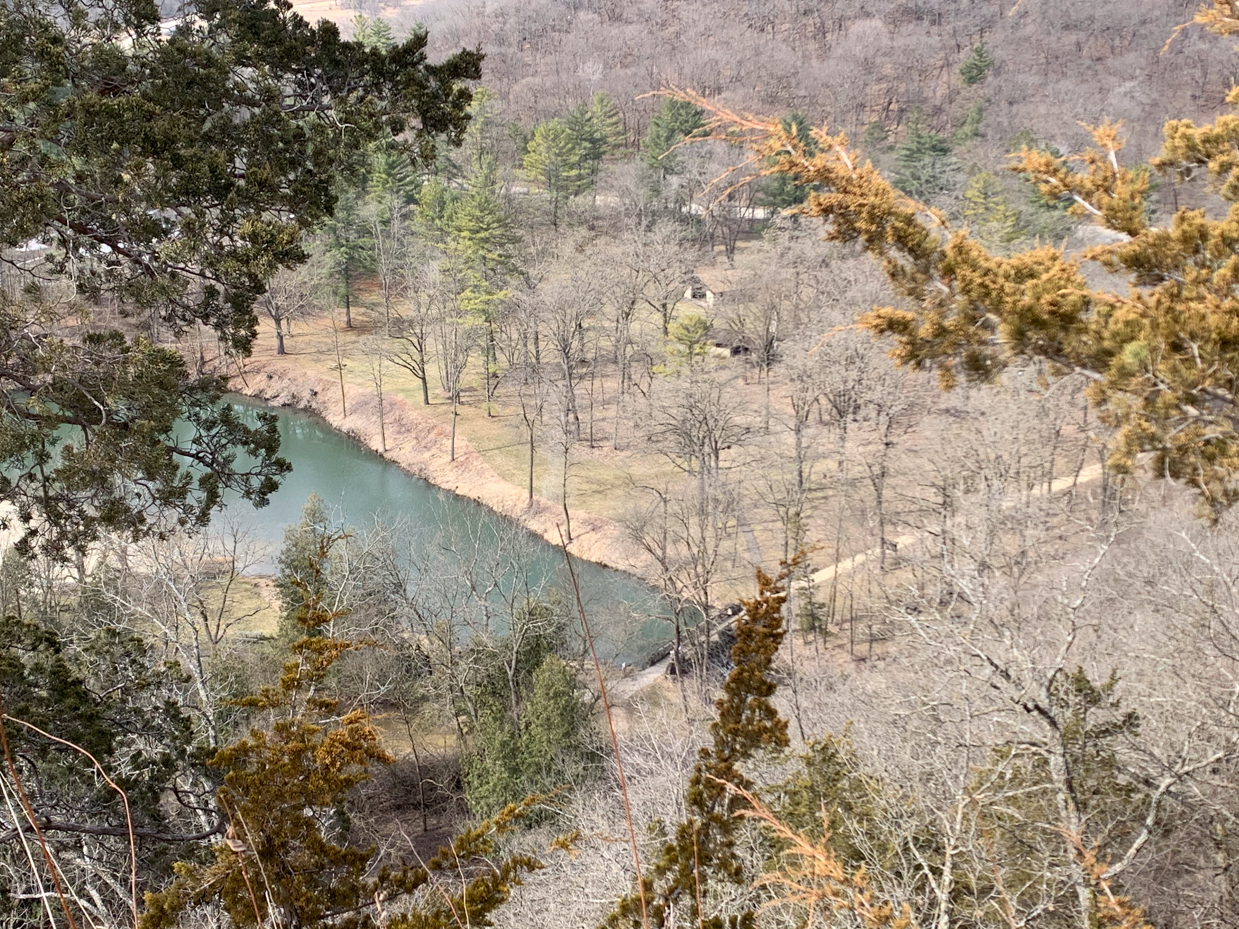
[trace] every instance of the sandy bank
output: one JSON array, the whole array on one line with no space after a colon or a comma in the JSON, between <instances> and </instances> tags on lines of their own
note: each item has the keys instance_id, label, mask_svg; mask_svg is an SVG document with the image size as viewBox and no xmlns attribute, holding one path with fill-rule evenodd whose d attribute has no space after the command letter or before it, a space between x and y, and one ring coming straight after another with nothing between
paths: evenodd
<instances>
[{"instance_id":1,"label":"sandy bank","mask_svg":"<svg viewBox=\"0 0 1239 929\"><path fill-rule=\"evenodd\" d=\"M343 415L338 381L309 369L296 355L256 357L247 362L244 376L233 376L230 385L235 391L276 406L290 407L314 413L332 426L414 475L434 485L469 498L514 521L552 543L559 545L559 528L565 522L561 505L537 496L529 506L526 490L500 477L458 429L454 462L450 455L450 427L431 418L413 403L393 393L384 398L387 451L381 451L377 398L371 393L347 392L347 416ZM651 583L658 581L652 565L628 540L622 527L608 519L570 508L573 539L568 549L580 558L631 573Z\"/></svg>"}]
</instances>

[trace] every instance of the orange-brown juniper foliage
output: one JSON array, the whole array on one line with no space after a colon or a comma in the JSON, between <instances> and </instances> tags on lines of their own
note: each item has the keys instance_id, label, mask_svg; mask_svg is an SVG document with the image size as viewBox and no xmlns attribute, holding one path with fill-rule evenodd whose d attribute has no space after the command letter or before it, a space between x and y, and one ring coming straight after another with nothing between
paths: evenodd
<instances>
[{"instance_id":1,"label":"orange-brown juniper foliage","mask_svg":"<svg viewBox=\"0 0 1239 929\"><path fill-rule=\"evenodd\" d=\"M1185 28L1194 24L1202 25L1220 35L1227 36L1239 33L1239 3L1234 0L1211 0L1211 3L1202 5L1191 22L1177 28L1172 36L1171 41Z\"/></svg>"},{"instance_id":2,"label":"orange-brown juniper foliage","mask_svg":"<svg viewBox=\"0 0 1239 929\"><path fill-rule=\"evenodd\" d=\"M1093 921L1098 929L1153 929L1152 925L1146 918L1144 912L1127 897L1117 896L1113 893L1111 882L1104 877L1108 864L1100 860L1096 848L1086 849L1077 837L1072 837L1075 857L1092 883L1094 900Z\"/></svg>"},{"instance_id":3,"label":"orange-brown juniper foliage","mask_svg":"<svg viewBox=\"0 0 1239 929\"><path fill-rule=\"evenodd\" d=\"M863 929L917 929L910 908L879 899L871 885L863 868L850 872L829 847L829 833L818 842L805 837L787 826L760 800L749 791L735 785L725 785L747 803L735 815L761 822L779 839L783 847L780 866L763 874L757 881L758 886L769 888L774 895L767 907L787 907L802 914L804 926L814 926L819 916L828 917L823 924L830 925L829 917L838 914L851 914Z\"/></svg>"},{"instance_id":4,"label":"orange-brown juniper foliage","mask_svg":"<svg viewBox=\"0 0 1239 929\"><path fill-rule=\"evenodd\" d=\"M901 304L871 309L859 321L873 332L894 339L893 357L903 365L935 370L944 389L961 380L991 381L1012 363L1035 359L1052 376L1079 374L1089 380L1089 397L1102 420L1114 429L1108 465L1118 473L1132 472L1141 453L1150 453L1154 472L1194 486L1206 511L1215 516L1239 499L1239 294L1239 89L1227 98L1234 112L1200 128L1185 119L1166 124L1163 150L1150 167L1181 182L1204 172L1228 207L1216 218L1203 209L1178 211L1166 227L1151 226L1146 207L1150 172L1123 165L1121 126L1107 123L1092 130L1094 148L1066 158L1027 148L1013 156L1012 170L1028 175L1048 198L1070 200L1072 212L1112 229L1118 241L1070 257L1059 247L1043 244L1010 256L994 255L964 229L952 229L942 214L903 195L839 133L814 129L812 150L790 129L775 121L726 111L690 91L667 90L709 113L708 136L748 146L758 174L786 173L810 190L807 201L793 211L822 220L829 240L857 244L881 262ZM1239 7L1231 0L1220 0L1198 12L1196 21L1222 34L1239 33ZM1126 293L1094 289L1087 284L1081 267L1092 261L1127 280Z\"/></svg>"}]
</instances>

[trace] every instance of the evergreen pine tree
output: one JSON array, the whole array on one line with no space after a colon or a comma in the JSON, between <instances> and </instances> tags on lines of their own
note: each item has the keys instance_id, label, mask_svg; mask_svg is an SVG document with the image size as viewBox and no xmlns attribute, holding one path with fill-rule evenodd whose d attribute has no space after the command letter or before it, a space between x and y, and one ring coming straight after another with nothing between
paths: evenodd
<instances>
[{"instance_id":1,"label":"evergreen pine tree","mask_svg":"<svg viewBox=\"0 0 1239 929\"><path fill-rule=\"evenodd\" d=\"M997 177L989 172L980 172L970 181L964 193L963 217L969 224L973 234L992 247L1008 246L1023 237L1020 213L1008 203Z\"/></svg>"},{"instance_id":2,"label":"evergreen pine tree","mask_svg":"<svg viewBox=\"0 0 1239 929\"><path fill-rule=\"evenodd\" d=\"M519 733L500 704L488 703L480 709L477 720L472 724L470 736L474 743L462 760L462 779L465 798L473 815L481 817L502 809L509 803L515 802L536 791L525 789L522 754Z\"/></svg>"},{"instance_id":3,"label":"evergreen pine tree","mask_svg":"<svg viewBox=\"0 0 1239 929\"><path fill-rule=\"evenodd\" d=\"M438 177L431 177L421 188L414 217L416 228L421 237L436 248L445 249L451 237L456 212L461 198L459 192Z\"/></svg>"},{"instance_id":4,"label":"evergreen pine tree","mask_svg":"<svg viewBox=\"0 0 1239 929\"><path fill-rule=\"evenodd\" d=\"M561 202L585 189L589 182L588 174L583 173L579 150L573 135L563 121L555 119L542 123L536 128L522 162L524 173L533 184L546 191L550 198L552 226L557 227Z\"/></svg>"},{"instance_id":5,"label":"evergreen pine tree","mask_svg":"<svg viewBox=\"0 0 1239 929\"><path fill-rule=\"evenodd\" d=\"M493 162L489 162L471 180L470 190L454 203L446 223L449 239L447 249L466 265L476 267L484 277L495 280L514 271L516 264L516 251L519 241L496 190Z\"/></svg>"},{"instance_id":6,"label":"evergreen pine tree","mask_svg":"<svg viewBox=\"0 0 1239 929\"><path fill-rule=\"evenodd\" d=\"M712 327L712 321L697 313L686 313L670 324L668 333L670 338L682 348L690 366L696 357L705 356Z\"/></svg>"},{"instance_id":7,"label":"evergreen pine tree","mask_svg":"<svg viewBox=\"0 0 1239 929\"><path fill-rule=\"evenodd\" d=\"M374 18L361 14L357 14L352 21L354 29L354 39L369 48L384 52L389 51L396 44L390 23L381 18Z\"/></svg>"},{"instance_id":8,"label":"evergreen pine tree","mask_svg":"<svg viewBox=\"0 0 1239 929\"><path fill-rule=\"evenodd\" d=\"M1137 741L1141 722L1137 713L1123 709L1117 694L1118 677L1113 672L1105 682L1095 684L1081 668L1056 673L1045 693L1046 701L1035 709L1054 721L1047 740L1030 740L1034 748L1005 746L993 750L990 765L978 767L975 784L993 784L999 771L1006 796L1003 803L983 804L979 810L981 828L994 837L987 852L1000 860L1018 862L1031 871L1069 873L1074 866L1084 868L1088 861L1112 863L1138 834L1148 810L1152 785L1132 768L1127 754ZM1150 929L1143 921L1107 923L1096 918L1105 909L1097 897L1104 866L1092 875L1091 902L1075 909L1075 920L1092 925ZM983 877L973 891L979 911L998 889ZM1037 904L1032 894L1025 900L1017 890L1013 902L1018 910L1029 911ZM1046 823L1061 823L1061 829L1046 829ZM1078 835L1066 824L1074 819Z\"/></svg>"},{"instance_id":9,"label":"evergreen pine tree","mask_svg":"<svg viewBox=\"0 0 1239 929\"><path fill-rule=\"evenodd\" d=\"M862 145L867 153L878 154L885 152L889 149L890 139L890 131L886 124L880 121L874 121L867 125L862 136Z\"/></svg>"},{"instance_id":10,"label":"evergreen pine tree","mask_svg":"<svg viewBox=\"0 0 1239 929\"><path fill-rule=\"evenodd\" d=\"M327 236L327 258L335 278L338 297L344 304L346 328L352 328L352 305L358 275L369 265L373 244L365 218L364 207L365 191L359 186L341 183L335 213L325 225Z\"/></svg>"},{"instance_id":11,"label":"evergreen pine tree","mask_svg":"<svg viewBox=\"0 0 1239 929\"><path fill-rule=\"evenodd\" d=\"M964 121L958 126L952 136L952 142L956 145L961 145L974 140L981 136L981 127L985 110L983 101L978 101L970 110Z\"/></svg>"},{"instance_id":12,"label":"evergreen pine tree","mask_svg":"<svg viewBox=\"0 0 1239 929\"><path fill-rule=\"evenodd\" d=\"M78 913L79 925L123 925L128 920L129 888L111 876L130 873L131 862L127 823L137 829L135 873L139 886L171 879L175 858L194 853L194 836L205 822L200 804L211 779L204 763L211 754L199 713L185 700L183 671L157 646L108 622L115 608L96 590L78 589L82 597L75 606L60 600L51 616L37 619L37 606L20 619L0 611L0 734L3 738L5 786L22 783L31 821L39 823L42 835L30 835L31 824L22 816L8 819L9 837L43 845L54 859L60 882L90 889L95 906ZM0 919L12 926L51 925L37 889L54 881L41 858L28 860L29 869L18 866L11 850L3 850L5 880L0 881ZM100 780L99 770L108 772L124 795ZM92 835L88 855L82 855L82 834ZM87 914L117 913L115 922Z\"/></svg>"},{"instance_id":13,"label":"evergreen pine tree","mask_svg":"<svg viewBox=\"0 0 1239 929\"><path fill-rule=\"evenodd\" d=\"M518 238L513 232L505 210L497 195L496 168L493 158L484 154L475 165L468 193L450 201L445 218L445 240L441 245L448 259L449 276L454 282L456 300L465 320L484 326L485 336L483 344L484 381L487 416L492 414L491 397L498 373L498 358L495 328L501 307L511 294L506 286L507 278L516 271Z\"/></svg>"},{"instance_id":14,"label":"evergreen pine tree","mask_svg":"<svg viewBox=\"0 0 1239 929\"><path fill-rule=\"evenodd\" d=\"M960 74L965 85L971 86L979 83L985 79L995 62L984 41L975 46L960 68Z\"/></svg>"},{"instance_id":15,"label":"evergreen pine tree","mask_svg":"<svg viewBox=\"0 0 1239 929\"><path fill-rule=\"evenodd\" d=\"M898 146L895 153L898 169L894 182L895 186L911 197L922 200L928 200L949 190L954 186L958 166L954 157L950 143L943 137L927 129L923 117L918 115L911 122L907 140Z\"/></svg>"},{"instance_id":16,"label":"evergreen pine tree","mask_svg":"<svg viewBox=\"0 0 1239 929\"><path fill-rule=\"evenodd\" d=\"M583 103L575 107L562 122L572 142L572 174L580 179L583 187L591 187L596 183L603 159L607 152L607 140L588 105Z\"/></svg>"},{"instance_id":17,"label":"evergreen pine tree","mask_svg":"<svg viewBox=\"0 0 1239 929\"><path fill-rule=\"evenodd\" d=\"M784 173L777 172L766 178L765 193L772 208L782 210L790 208L804 202L807 198L809 189L799 184L795 179ZM807 150L815 150L815 143L811 135L811 123L803 112L795 111L786 116L779 122L787 132L794 135Z\"/></svg>"},{"instance_id":18,"label":"evergreen pine tree","mask_svg":"<svg viewBox=\"0 0 1239 929\"><path fill-rule=\"evenodd\" d=\"M612 97L603 91L598 91L592 96L589 106L590 116L603 141L603 156L614 157L624 149L626 141L626 132L623 114Z\"/></svg>"},{"instance_id":19,"label":"evergreen pine tree","mask_svg":"<svg viewBox=\"0 0 1239 929\"><path fill-rule=\"evenodd\" d=\"M483 87L475 91L469 110L470 122L463 139L461 149L463 156L463 170L453 165L452 177L471 177L470 184L478 183L477 177L492 171L498 157L498 148L506 127L496 118L497 98L493 91ZM526 145L519 145L517 151L524 151ZM513 124L508 124L508 131Z\"/></svg>"},{"instance_id":20,"label":"evergreen pine tree","mask_svg":"<svg viewBox=\"0 0 1239 929\"><path fill-rule=\"evenodd\" d=\"M407 154L388 139L372 147L367 174L366 192L368 198L377 211L381 221L388 222L393 215L403 213L416 203L421 184L421 180Z\"/></svg>"},{"instance_id":21,"label":"evergreen pine tree","mask_svg":"<svg viewBox=\"0 0 1239 929\"><path fill-rule=\"evenodd\" d=\"M892 833L890 822L882 820L883 802L893 794L889 787L866 770L845 730L843 738L828 734L809 743L800 758L800 764L791 776L772 790L780 821L800 833L825 842L849 867L858 868L877 857L892 861L891 872L899 871L894 863L900 837ZM930 836L925 844L934 844Z\"/></svg>"},{"instance_id":22,"label":"evergreen pine tree","mask_svg":"<svg viewBox=\"0 0 1239 929\"><path fill-rule=\"evenodd\" d=\"M700 108L690 103L670 97L664 97L660 108L651 119L644 144L644 157L650 166L660 178L675 174L679 169L679 159L672 149L688 137L700 130L704 124L704 115Z\"/></svg>"}]
</instances>

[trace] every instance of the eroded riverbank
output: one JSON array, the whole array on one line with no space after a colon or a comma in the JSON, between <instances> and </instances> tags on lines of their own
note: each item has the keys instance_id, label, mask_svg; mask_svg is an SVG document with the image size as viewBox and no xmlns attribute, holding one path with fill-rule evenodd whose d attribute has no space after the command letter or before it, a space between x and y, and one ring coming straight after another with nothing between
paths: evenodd
<instances>
[{"instance_id":1,"label":"eroded riverbank","mask_svg":"<svg viewBox=\"0 0 1239 929\"><path fill-rule=\"evenodd\" d=\"M296 355L258 357L247 363L245 374L232 377L231 386L236 392L275 406L289 407L315 414L332 427L416 477L442 489L466 497L515 522L553 545L558 545L565 520L562 505L536 495L531 505L526 491L499 476L464 435L457 433L455 461L451 456L450 427L431 418L403 396L389 392L384 398L384 428L380 430L378 399L374 393L347 392L347 411L342 407L339 382L300 365ZM647 583L657 584L658 579L653 563L632 545L621 526L614 521L570 508L572 539L568 549L577 557L634 575ZM386 450L382 448L382 433L386 434Z\"/></svg>"}]
</instances>

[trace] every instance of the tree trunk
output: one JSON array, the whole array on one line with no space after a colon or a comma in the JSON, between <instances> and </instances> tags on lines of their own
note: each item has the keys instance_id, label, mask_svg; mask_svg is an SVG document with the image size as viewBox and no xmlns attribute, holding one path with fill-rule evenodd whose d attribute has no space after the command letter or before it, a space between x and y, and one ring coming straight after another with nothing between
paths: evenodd
<instances>
[{"instance_id":1,"label":"tree trunk","mask_svg":"<svg viewBox=\"0 0 1239 929\"><path fill-rule=\"evenodd\" d=\"M887 525L884 495L886 475L886 468L885 459L875 472L870 473L874 475L872 483L875 494L876 515L878 526L879 558L879 571L885 571L887 567L887 552L888 548L887 535Z\"/></svg>"},{"instance_id":2,"label":"tree trunk","mask_svg":"<svg viewBox=\"0 0 1239 929\"><path fill-rule=\"evenodd\" d=\"M196 323L197 343L196 372L198 376L202 376L205 371L205 359L204 346L202 336L202 327L200 323Z\"/></svg>"},{"instance_id":3,"label":"tree trunk","mask_svg":"<svg viewBox=\"0 0 1239 929\"><path fill-rule=\"evenodd\" d=\"M595 447L594 426L595 422L594 407L594 394L596 387L596 378L597 356L595 353L594 362L591 366L589 396L588 425L588 444L591 449Z\"/></svg>"},{"instance_id":4,"label":"tree trunk","mask_svg":"<svg viewBox=\"0 0 1239 929\"><path fill-rule=\"evenodd\" d=\"M567 438L567 424L565 423L563 466L561 488L561 498L563 511L565 518L566 542L572 543L572 536L568 497L569 445Z\"/></svg>"},{"instance_id":5,"label":"tree trunk","mask_svg":"<svg viewBox=\"0 0 1239 929\"><path fill-rule=\"evenodd\" d=\"M528 449L529 453L528 462L528 505L532 506L534 494L534 472L535 440L532 419L528 424Z\"/></svg>"},{"instance_id":6,"label":"tree trunk","mask_svg":"<svg viewBox=\"0 0 1239 929\"><path fill-rule=\"evenodd\" d=\"M282 327L281 318L275 317L276 356L282 356L286 353L285 348L284 333Z\"/></svg>"},{"instance_id":7,"label":"tree trunk","mask_svg":"<svg viewBox=\"0 0 1239 929\"><path fill-rule=\"evenodd\" d=\"M342 357L340 351L338 336L338 331L335 324L334 313L333 314L333 339L337 363L336 367L338 372L342 407L342 416L347 417L347 411Z\"/></svg>"},{"instance_id":8,"label":"tree trunk","mask_svg":"<svg viewBox=\"0 0 1239 929\"><path fill-rule=\"evenodd\" d=\"M450 443L450 461L454 463L456 455L456 440L458 395L454 388L452 394L451 432Z\"/></svg>"},{"instance_id":9,"label":"tree trunk","mask_svg":"<svg viewBox=\"0 0 1239 929\"><path fill-rule=\"evenodd\" d=\"M578 408L575 387L575 383L572 378L571 367L566 367L566 386L568 406L573 428L573 438L578 441L581 436L581 421Z\"/></svg>"},{"instance_id":10,"label":"tree trunk","mask_svg":"<svg viewBox=\"0 0 1239 929\"><path fill-rule=\"evenodd\" d=\"M614 418L612 432L612 446L613 450L619 450L619 436L620 424L622 416L622 405L624 397L623 391L616 395L615 401Z\"/></svg>"},{"instance_id":11,"label":"tree trunk","mask_svg":"<svg viewBox=\"0 0 1239 929\"><path fill-rule=\"evenodd\" d=\"M346 262L344 270L345 324L346 328L353 328L351 316L351 277L349 268Z\"/></svg>"},{"instance_id":12,"label":"tree trunk","mask_svg":"<svg viewBox=\"0 0 1239 929\"><path fill-rule=\"evenodd\" d=\"M672 655L672 665L675 671L676 677L682 688L683 674L681 663L683 628L680 608L676 607L674 611L674 643Z\"/></svg>"},{"instance_id":13,"label":"tree trunk","mask_svg":"<svg viewBox=\"0 0 1239 929\"><path fill-rule=\"evenodd\" d=\"M799 736L802 742L807 742L805 729L803 724L795 648L795 640L798 631L793 602L791 595L794 589L793 585L789 583L788 588L788 597L785 603L785 621L786 637L789 648L789 660L790 682L793 699L794 716L797 726Z\"/></svg>"},{"instance_id":14,"label":"tree trunk","mask_svg":"<svg viewBox=\"0 0 1239 929\"><path fill-rule=\"evenodd\" d=\"M386 454L387 450L385 427L384 398L381 386L378 391L379 416L380 434L381 453Z\"/></svg>"},{"instance_id":15,"label":"tree trunk","mask_svg":"<svg viewBox=\"0 0 1239 929\"><path fill-rule=\"evenodd\" d=\"M423 834L428 831L428 813L425 794L425 780L420 762L420 758L416 748L416 743L412 736L412 728L409 726L410 744L415 763L415 770L418 781L418 792Z\"/></svg>"},{"instance_id":16,"label":"tree trunk","mask_svg":"<svg viewBox=\"0 0 1239 929\"><path fill-rule=\"evenodd\" d=\"M1049 751L1048 766L1055 791L1060 820L1060 831L1068 845L1067 851L1070 858L1070 878L1074 888L1079 908L1078 916L1080 929L1091 929L1094 925L1095 895L1090 879L1081 862L1076 849L1071 846L1072 841L1084 842L1084 820L1076 801L1070 779L1068 762L1061 746L1055 746Z\"/></svg>"},{"instance_id":17,"label":"tree trunk","mask_svg":"<svg viewBox=\"0 0 1239 929\"><path fill-rule=\"evenodd\" d=\"M487 327L487 340L484 361L484 370L486 405L486 414L489 419L494 416L492 405L493 397L492 366L495 362L496 356L495 339L494 335L493 324L488 322Z\"/></svg>"},{"instance_id":18,"label":"tree trunk","mask_svg":"<svg viewBox=\"0 0 1239 929\"><path fill-rule=\"evenodd\" d=\"M423 403L426 407L430 405L428 386L428 378L426 373L425 364L423 358L422 373L419 379L421 383L422 391Z\"/></svg>"},{"instance_id":19,"label":"tree trunk","mask_svg":"<svg viewBox=\"0 0 1239 929\"><path fill-rule=\"evenodd\" d=\"M758 366L759 377L762 377L764 367L765 380L763 418L763 431L765 435L770 435L771 405L771 395L770 372L768 367L762 366Z\"/></svg>"}]
</instances>

